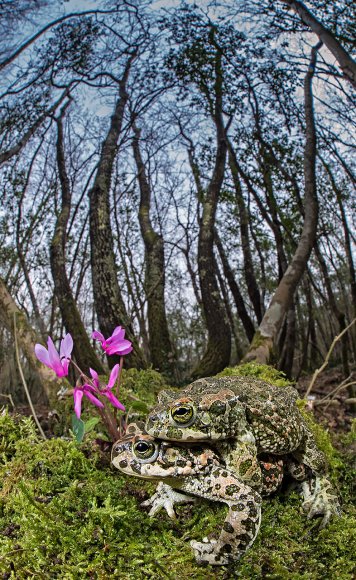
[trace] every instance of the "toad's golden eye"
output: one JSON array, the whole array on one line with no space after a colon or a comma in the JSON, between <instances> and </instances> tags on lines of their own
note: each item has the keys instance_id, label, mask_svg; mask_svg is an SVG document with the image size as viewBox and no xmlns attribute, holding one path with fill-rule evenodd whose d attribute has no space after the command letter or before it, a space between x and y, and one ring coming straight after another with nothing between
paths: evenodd
<instances>
[{"instance_id":1,"label":"toad's golden eye","mask_svg":"<svg viewBox=\"0 0 356 580\"><path fill-rule=\"evenodd\" d=\"M153 460L157 455L158 450L156 445L152 442L144 440L138 440L133 446L133 452L135 456L139 459L144 460L149 460L149 459Z\"/></svg>"},{"instance_id":2,"label":"toad's golden eye","mask_svg":"<svg viewBox=\"0 0 356 580\"><path fill-rule=\"evenodd\" d=\"M171 409L171 416L174 422L180 425L187 425L192 423L195 417L195 411L193 406L188 404L183 404L178 404Z\"/></svg>"}]
</instances>

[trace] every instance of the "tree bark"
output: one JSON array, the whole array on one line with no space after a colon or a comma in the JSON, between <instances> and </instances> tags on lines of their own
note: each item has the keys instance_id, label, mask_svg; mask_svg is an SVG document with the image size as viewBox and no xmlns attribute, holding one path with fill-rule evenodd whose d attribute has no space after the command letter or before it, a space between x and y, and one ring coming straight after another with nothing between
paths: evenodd
<instances>
[{"instance_id":1,"label":"tree bark","mask_svg":"<svg viewBox=\"0 0 356 580\"><path fill-rule=\"evenodd\" d=\"M307 25L319 38L321 42L325 44L330 51L337 60L345 78L356 88L356 63L335 37L332 32L323 25L308 9L303 2L296 0L281 0L286 4L292 8L299 16L305 25Z\"/></svg>"},{"instance_id":2,"label":"tree bark","mask_svg":"<svg viewBox=\"0 0 356 580\"><path fill-rule=\"evenodd\" d=\"M27 359L30 366L38 377L38 388L43 391L43 403L47 403L47 399L53 399L56 393L60 387L67 384L65 379L58 379L53 371L52 371L40 362L35 355L34 348L36 343L42 342L29 323L25 314L19 309L2 279L0 277L0 320L8 331L14 336L14 316L16 316L17 342L21 351Z\"/></svg>"},{"instance_id":3,"label":"tree bark","mask_svg":"<svg viewBox=\"0 0 356 580\"><path fill-rule=\"evenodd\" d=\"M330 279L327 265L323 257L317 242L315 244L315 252L318 259L325 282L325 286L328 297L328 302L332 312L338 322L338 332L341 333L347 326L345 314L338 306L332 287ZM342 337L341 341L342 359L343 371L345 378L350 374L348 358L348 346L349 346L347 333Z\"/></svg>"},{"instance_id":4,"label":"tree bark","mask_svg":"<svg viewBox=\"0 0 356 580\"><path fill-rule=\"evenodd\" d=\"M339 206L345 241L345 251L348 265L352 299L353 309L353 315L356 316L356 280L355 267L353 259L351 236L343 203L342 197L342 193L337 185L333 174L329 165L323 160L323 164L327 171Z\"/></svg>"},{"instance_id":5,"label":"tree bark","mask_svg":"<svg viewBox=\"0 0 356 580\"><path fill-rule=\"evenodd\" d=\"M89 193L90 207L90 227L91 261L94 301L100 330L106 338L111 335L116 326L122 325L125 329L127 338L132 342L134 349L127 359L127 366L142 368L146 366L142 352L134 335L131 321L127 313L117 278L117 270L115 260L114 245L110 217L110 204L109 199L114 160L117 152L117 141L122 129L124 112L128 97L126 87L131 65L135 57L135 53L128 59L125 71L119 86L119 95L111 121L109 129L104 141L93 186ZM107 358L110 366L116 363L116 357Z\"/></svg>"},{"instance_id":6,"label":"tree bark","mask_svg":"<svg viewBox=\"0 0 356 580\"><path fill-rule=\"evenodd\" d=\"M165 305L165 268L164 245L162 236L154 230L150 216L151 202L151 190L140 149L140 130L133 121L132 127L134 134L132 143L140 191L139 218L140 227L145 247L145 289L147 300L147 312L149 335L149 347L152 367L170 376L174 376L175 364L175 358L169 334Z\"/></svg>"},{"instance_id":7,"label":"tree bark","mask_svg":"<svg viewBox=\"0 0 356 580\"><path fill-rule=\"evenodd\" d=\"M236 155L231 143L229 139L228 140L229 163L235 189L240 221L240 230L241 244L244 261L244 273L248 292L258 323L260 323L262 319L262 303L260 293L255 275L250 245L249 232L249 218L243 195L238 171Z\"/></svg>"},{"instance_id":8,"label":"tree bark","mask_svg":"<svg viewBox=\"0 0 356 580\"><path fill-rule=\"evenodd\" d=\"M295 305L293 300L288 312L286 319L286 330L284 340L281 351L281 354L279 358L278 368L284 372L288 378L292 376L293 365L296 340L296 320Z\"/></svg>"},{"instance_id":9,"label":"tree bark","mask_svg":"<svg viewBox=\"0 0 356 580\"><path fill-rule=\"evenodd\" d=\"M243 356L243 352L235 325L233 313L230 305L228 293L226 286L226 283L220 270L216 259L215 262L215 268L218 281L226 311L229 322L234 343L235 343L236 355L236 359L231 364L237 364L241 360Z\"/></svg>"},{"instance_id":10,"label":"tree bark","mask_svg":"<svg viewBox=\"0 0 356 580\"><path fill-rule=\"evenodd\" d=\"M255 327L246 309L244 300L229 263L218 233L215 230L215 241L220 257L225 277L229 285L230 290L233 297L238 314L245 331L247 337L250 343L251 342L255 333Z\"/></svg>"},{"instance_id":11,"label":"tree bark","mask_svg":"<svg viewBox=\"0 0 356 580\"><path fill-rule=\"evenodd\" d=\"M268 363L273 352L273 348L285 316L292 302L294 294L308 262L316 237L318 218L318 204L315 168L316 162L316 134L313 104L312 82L318 50L322 44L320 43L312 49L310 64L304 82L304 98L306 133L306 139L304 153L304 220L302 233L297 247L290 263L282 278L266 311L258 330L255 335L249 350L245 358L246 361L255 360L260 363L264 364Z\"/></svg>"},{"instance_id":12,"label":"tree bark","mask_svg":"<svg viewBox=\"0 0 356 580\"><path fill-rule=\"evenodd\" d=\"M103 375L105 371L91 344L76 304L68 278L66 270L66 254L67 228L71 207L71 192L69 179L66 168L65 160L62 115L65 109L63 108L61 115L57 120L57 163L61 188L61 207L58 215L50 248L50 262L55 291L65 328L72 335L74 344L73 353L79 367L85 371L90 367Z\"/></svg>"},{"instance_id":13,"label":"tree bark","mask_svg":"<svg viewBox=\"0 0 356 580\"><path fill-rule=\"evenodd\" d=\"M208 332L208 343L202 359L192 373L192 377L196 378L204 376L215 375L229 364L231 348L231 332L224 305L220 293L215 273L214 260L214 233L216 210L224 176L227 152L226 131L224 126L222 114L222 86L221 53L219 49L216 54L215 69L215 88L213 117L215 125L217 146L213 174L206 192L202 206L203 210L200 225L198 245L198 265L202 302L204 315Z\"/></svg>"}]
</instances>

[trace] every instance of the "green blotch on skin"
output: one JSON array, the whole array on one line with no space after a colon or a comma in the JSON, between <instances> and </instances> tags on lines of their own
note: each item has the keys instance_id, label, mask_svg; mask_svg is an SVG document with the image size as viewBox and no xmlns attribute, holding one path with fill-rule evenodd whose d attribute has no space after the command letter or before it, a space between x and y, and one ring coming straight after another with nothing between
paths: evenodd
<instances>
[{"instance_id":1,"label":"green blotch on skin","mask_svg":"<svg viewBox=\"0 0 356 580\"><path fill-rule=\"evenodd\" d=\"M247 460L243 462L242 462L239 467L239 472L242 476L243 475L251 468L252 464L252 460Z\"/></svg>"},{"instance_id":2,"label":"green blotch on skin","mask_svg":"<svg viewBox=\"0 0 356 580\"><path fill-rule=\"evenodd\" d=\"M225 490L227 495L231 495L236 494L239 490L237 486L233 484L231 484L227 486Z\"/></svg>"},{"instance_id":3,"label":"green blotch on skin","mask_svg":"<svg viewBox=\"0 0 356 580\"><path fill-rule=\"evenodd\" d=\"M209 409L209 412L214 413L212 414L223 415L224 414L226 410L226 405L222 402L216 401L212 403Z\"/></svg>"},{"instance_id":4,"label":"green blotch on skin","mask_svg":"<svg viewBox=\"0 0 356 580\"><path fill-rule=\"evenodd\" d=\"M175 440L183 438L182 437L182 431L173 427L169 427L167 430L167 438Z\"/></svg>"}]
</instances>

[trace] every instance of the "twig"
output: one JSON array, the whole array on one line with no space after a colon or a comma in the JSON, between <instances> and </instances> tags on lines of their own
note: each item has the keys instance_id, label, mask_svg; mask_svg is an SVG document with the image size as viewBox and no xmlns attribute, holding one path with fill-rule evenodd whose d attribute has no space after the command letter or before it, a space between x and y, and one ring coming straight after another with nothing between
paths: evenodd
<instances>
[{"instance_id":1,"label":"twig","mask_svg":"<svg viewBox=\"0 0 356 580\"><path fill-rule=\"evenodd\" d=\"M15 409L15 407L11 394L4 394L0 393L0 397L8 398L10 401L12 405L13 409Z\"/></svg>"},{"instance_id":2,"label":"twig","mask_svg":"<svg viewBox=\"0 0 356 580\"><path fill-rule=\"evenodd\" d=\"M25 378L23 372L20 360L17 338L16 316L16 312L14 312L14 335L15 347L16 357L20 375L23 385L27 398L32 414L40 433L43 439L46 439L46 436L41 426L35 411L30 395Z\"/></svg>"},{"instance_id":3,"label":"twig","mask_svg":"<svg viewBox=\"0 0 356 580\"><path fill-rule=\"evenodd\" d=\"M319 374L323 371L328 364L330 357L335 345L350 328L356 322L356 318L354 318L349 325L345 328L343 330L340 334L335 337L331 345L323 363L321 367L317 369L314 373L311 381L305 394L304 398L307 399Z\"/></svg>"},{"instance_id":4,"label":"twig","mask_svg":"<svg viewBox=\"0 0 356 580\"><path fill-rule=\"evenodd\" d=\"M352 381L346 382L344 381L339 385L332 391L327 395L320 400L325 400L331 398L331 399L335 397L337 394L339 392L345 388L356 384L356 381Z\"/></svg>"}]
</instances>

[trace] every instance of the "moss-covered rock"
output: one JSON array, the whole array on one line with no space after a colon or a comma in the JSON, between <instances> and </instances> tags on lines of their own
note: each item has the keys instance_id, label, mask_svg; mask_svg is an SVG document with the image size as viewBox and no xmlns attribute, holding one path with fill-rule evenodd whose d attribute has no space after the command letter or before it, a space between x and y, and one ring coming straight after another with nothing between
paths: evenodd
<instances>
[{"instance_id":1,"label":"moss-covered rock","mask_svg":"<svg viewBox=\"0 0 356 580\"><path fill-rule=\"evenodd\" d=\"M94 579L119 578L137 580L147 578L196 579L231 578L258 579L349 579L353 578L355 531L355 521L349 500L352 481L351 469L341 460L337 468L341 494L345 498L342 517L332 522L325 530L318 531L318 520L307 520L301 509L299 494L281 495L264 502L261 531L255 544L242 560L230 568L216 569L199 567L195 562L189 544L190 539L199 539L220 529L226 508L211 502L177 508L177 520L172 522L164 512L151 519L139 504L153 492L154 485L138 479L127 477L99 463L99 454L70 440L54 439L43 441L35 438L33 425L26 419L15 421L5 413L0 424L0 438L11 441L11 453L6 453L0 466L0 570L4 578L25 579L31 578Z\"/></svg>"},{"instance_id":2,"label":"moss-covered rock","mask_svg":"<svg viewBox=\"0 0 356 580\"><path fill-rule=\"evenodd\" d=\"M228 376L247 376L262 380L280 387L292 385L293 383L287 379L284 373L271 366L259 364L255 362L251 362L243 364L225 368L222 372L217 375L217 377Z\"/></svg>"}]
</instances>

